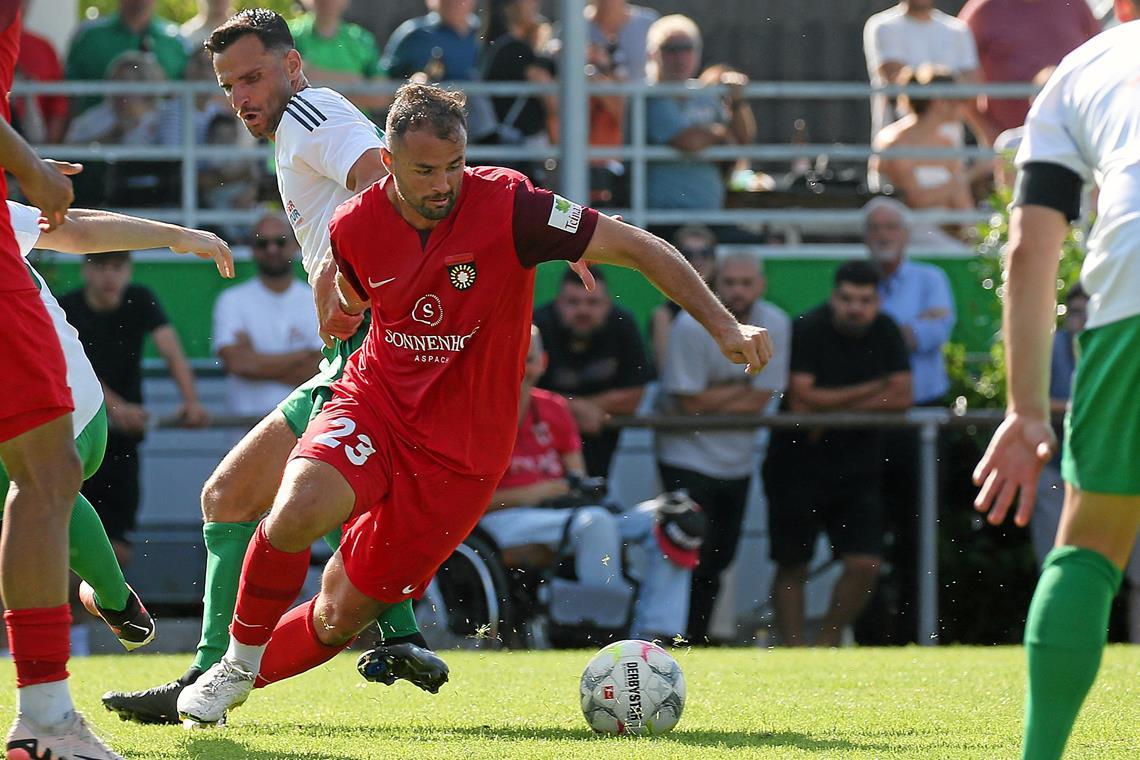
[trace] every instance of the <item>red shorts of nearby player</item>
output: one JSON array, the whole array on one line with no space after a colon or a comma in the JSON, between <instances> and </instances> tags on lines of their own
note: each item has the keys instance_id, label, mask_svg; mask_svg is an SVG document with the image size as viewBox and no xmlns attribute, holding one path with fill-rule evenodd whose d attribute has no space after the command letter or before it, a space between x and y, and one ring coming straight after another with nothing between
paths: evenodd
<instances>
[{"instance_id":1,"label":"red shorts of nearby player","mask_svg":"<svg viewBox=\"0 0 1140 760\"><path fill-rule=\"evenodd\" d=\"M0 397L0 441L7 441L72 411L74 407L66 376L66 364L56 333L37 290L29 288L0 293L0 384L4 389Z\"/></svg>"},{"instance_id":2,"label":"red shorts of nearby player","mask_svg":"<svg viewBox=\"0 0 1140 760\"><path fill-rule=\"evenodd\" d=\"M348 577L359 591L381 602L392 603L420 595L440 566L469 534L483 514L502 474L483 477L462 475L439 465L422 451L391 436L385 420L366 404L337 396L310 423L291 456L332 464L345 478L357 496L354 511L344 527L340 549Z\"/></svg>"}]
</instances>

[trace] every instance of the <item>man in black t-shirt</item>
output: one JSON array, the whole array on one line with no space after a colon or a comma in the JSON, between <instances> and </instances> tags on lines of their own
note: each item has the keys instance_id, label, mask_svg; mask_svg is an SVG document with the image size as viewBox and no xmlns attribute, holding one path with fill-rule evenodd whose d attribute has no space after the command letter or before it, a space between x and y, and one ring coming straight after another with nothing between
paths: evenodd
<instances>
[{"instance_id":1,"label":"man in black t-shirt","mask_svg":"<svg viewBox=\"0 0 1140 760\"><path fill-rule=\"evenodd\" d=\"M198 400L193 375L177 335L151 290L130 283L132 268L129 252L115 252L86 257L82 270L84 287L62 296L59 300L71 324L77 329L85 351L103 385L109 428L104 464L83 486L82 492L98 511L121 565L130 559L130 545L126 534L134 528L139 499L139 467L137 447L145 435L149 414L142 404L142 356L144 339L150 335L184 398L178 415L188 427L207 424L208 415Z\"/></svg>"},{"instance_id":2,"label":"man in black t-shirt","mask_svg":"<svg viewBox=\"0 0 1140 760\"><path fill-rule=\"evenodd\" d=\"M875 429L798 428L773 430L763 473L769 512L770 554L777 567L772 593L777 626L783 645L795 646L802 643L806 570L820 529L827 531L833 553L843 560L843 572L833 591L831 603L816 643L822 646L838 646L843 629L853 621L869 598L878 574L883 530L881 433ZM879 310L878 271L870 262L858 260L840 266L829 301L797 318L793 324L789 384L781 408L795 412L878 411L905 410L912 400L908 351L898 326Z\"/></svg>"},{"instance_id":3,"label":"man in black t-shirt","mask_svg":"<svg viewBox=\"0 0 1140 760\"><path fill-rule=\"evenodd\" d=\"M583 449L588 475L607 476L620 431L603 427L609 416L633 414L640 403L645 386L655 376L633 314L613 304L602 271L591 267L597 284L593 291L587 291L576 273L568 268L556 299L535 311L534 322L540 331L549 356L549 366L538 387L567 396L583 438Z\"/></svg>"}]
</instances>

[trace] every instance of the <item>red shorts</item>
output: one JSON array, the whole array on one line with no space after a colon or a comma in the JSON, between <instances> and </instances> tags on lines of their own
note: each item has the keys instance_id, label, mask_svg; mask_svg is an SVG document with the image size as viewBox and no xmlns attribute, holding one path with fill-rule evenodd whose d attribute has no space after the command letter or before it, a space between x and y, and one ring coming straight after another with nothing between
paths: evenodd
<instances>
[{"instance_id":1,"label":"red shorts","mask_svg":"<svg viewBox=\"0 0 1140 760\"><path fill-rule=\"evenodd\" d=\"M391 436L386 421L366 404L338 395L310 423L291 456L329 463L343 475L356 495L355 509L343 528L340 550L350 582L361 592L381 602L392 603L420 596L442 563L469 534L484 513L501 475L475 476L459 474L436 463L422 451Z\"/></svg>"},{"instance_id":2,"label":"red shorts","mask_svg":"<svg viewBox=\"0 0 1140 760\"><path fill-rule=\"evenodd\" d=\"M74 407L67 380L66 363L53 325L37 290L32 288L0 292L0 383L5 391L0 396L0 442L9 440L72 411Z\"/></svg>"}]
</instances>

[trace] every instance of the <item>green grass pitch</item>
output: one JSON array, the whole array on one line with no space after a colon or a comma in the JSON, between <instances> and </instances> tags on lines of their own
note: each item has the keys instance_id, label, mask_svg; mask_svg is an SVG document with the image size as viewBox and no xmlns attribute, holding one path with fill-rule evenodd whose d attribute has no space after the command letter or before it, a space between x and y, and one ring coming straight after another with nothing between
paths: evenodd
<instances>
[{"instance_id":1,"label":"green grass pitch","mask_svg":"<svg viewBox=\"0 0 1140 760\"><path fill-rule=\"evenodd\" d=\"M108 688L144 688L182 673L188 657L135 655L77 659L70 666L76 701L106 739L127 758L247 758L254 760L456 759L545 758L567 759L628 758L702 760L708 758L983 759L1018 758L1023 693L1023 654L1017 647L911 649L776 650L738 649L674 650L687 678L688 699L682 721L672 734L654 738L598 737L588 730L578 707L578 679L590 652L446 652L453 678L438 696L429 695L401 682L392 688L363 682L355 672L353 656L344 655L304 676L254 693L247 705L233 712L228 729L190 732L178 727L139 726L118 720L99 705L98 696ZM1140 758L1140 646L1111 646L1070 744L1069 758ZM14 709L14 690L4 689L0 705L9 717ZM12 664L0 663L0 676L12 683Z\"/></svg>"}]
</instances>

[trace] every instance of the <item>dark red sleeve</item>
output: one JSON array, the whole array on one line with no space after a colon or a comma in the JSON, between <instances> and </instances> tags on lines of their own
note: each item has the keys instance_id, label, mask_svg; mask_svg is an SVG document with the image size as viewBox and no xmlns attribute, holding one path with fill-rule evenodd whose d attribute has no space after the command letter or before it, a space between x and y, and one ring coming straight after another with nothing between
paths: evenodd
<instances>
[{"instance_id":1,"label":"dark red sleeve","mask_svg":"<svg viewBox=\"0 0 1140 760\"><path fill-rule=\"evenodd\" d=\"M329 225L331 251L339 271L354 289L361 300L366 301L370 298L369 293L362 284L349 259L341 251L346 250L352 246L338 246L338 242L342 241L342 237L347 235L349 228L343 219L341 212L345 206L342 206L335 214Z\"/></svg>"},{"instance_id":2,"label":"dark red sleeve","mask_svg":"<svg viewBox=\"0 0 1140 760\"><path fill-rule=\"evenodd\" d=\"M516 253L523 267L533 267L542 262L555 260L578 261L590 243L598 220L598 212L592 208L571 202L545 189L537 188L528 179L516 184L514 203L513 231Z\"/></svg>"}]
</instances>

